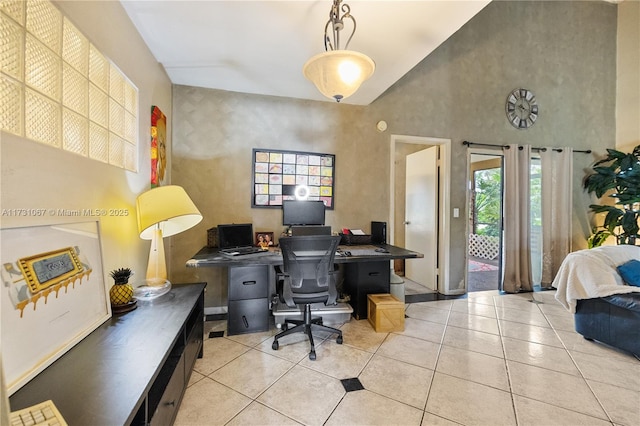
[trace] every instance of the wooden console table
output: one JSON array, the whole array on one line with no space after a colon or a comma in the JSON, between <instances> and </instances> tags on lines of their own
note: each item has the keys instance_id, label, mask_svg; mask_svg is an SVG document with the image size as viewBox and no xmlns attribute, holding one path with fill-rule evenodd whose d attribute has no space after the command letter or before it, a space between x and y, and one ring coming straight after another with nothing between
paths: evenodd
<instances>
[{"instance_id":1,"label":"wooden console table","mask_svg":"<svg viewBox=\"0 0 640 426\"><path fill-rule=\"evenodd\" d=\"M204 318L204 291L206 283L184 285L175 284L169 293L151 301L138 301L138 308L128 313L115 315L99 327L10 397L11 409L15 411L51 398L68 425L167 425L173 423L196 359L202 357Z\"/></svg>"}]
</instances>

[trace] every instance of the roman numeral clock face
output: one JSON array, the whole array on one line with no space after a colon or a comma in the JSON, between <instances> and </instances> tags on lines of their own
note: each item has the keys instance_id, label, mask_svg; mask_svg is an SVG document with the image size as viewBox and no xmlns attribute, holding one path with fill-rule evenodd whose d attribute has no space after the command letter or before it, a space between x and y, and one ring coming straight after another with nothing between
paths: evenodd
<instances>
[{"instance_id":1,"label":"roman numeral clock face","mask_svg":"<svg viewBox=\"0 0 640 426\"><path fill-rule=\"evenodd\" d=\"M538 117L538 107L535 96L530 90L520 88L512 91L509 95L506 102L506 114L509 121L515 128L523 130L532 126L536 121Z\"/></svg>"}]
</instances>

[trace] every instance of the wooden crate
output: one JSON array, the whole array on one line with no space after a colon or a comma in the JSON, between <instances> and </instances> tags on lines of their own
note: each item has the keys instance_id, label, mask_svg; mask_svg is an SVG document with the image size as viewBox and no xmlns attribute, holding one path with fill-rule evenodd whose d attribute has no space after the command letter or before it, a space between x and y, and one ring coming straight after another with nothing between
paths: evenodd
<instances>
[{"instance_id":1,"label":"wooden crate","mask_svg":"<svg viewBox=\"0 0 640 426\"><path fill-rule=\"evenodd\" d=\"M368 320L376 332L387 332L404 331L405 308L404 304L391 294L368 294Z\"/></svg>"}]
</instances>

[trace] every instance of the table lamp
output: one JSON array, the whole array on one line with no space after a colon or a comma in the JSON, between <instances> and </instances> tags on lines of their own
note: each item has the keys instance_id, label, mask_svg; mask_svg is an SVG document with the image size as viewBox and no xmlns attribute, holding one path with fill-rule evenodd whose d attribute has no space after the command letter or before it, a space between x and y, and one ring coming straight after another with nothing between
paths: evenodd
<instances>
[{"instance_id":1,"label":"table lamp","mask_svg":"<svg viewBox=\"0 0 640 426\"><path fill-rule=\"evenodd\" d=\"M167 277L167 273L163 242L163 238L180 233L198 224L202 219L202 215L182 187L174 185L155 187L137 197L137 213L138 229L140 233L140 238L151 240L151 245L146 280L134 290L134 294L137 299L147 300L156 298L168 292L171 288L171 284Z\"/></svg>"}]
</instances>

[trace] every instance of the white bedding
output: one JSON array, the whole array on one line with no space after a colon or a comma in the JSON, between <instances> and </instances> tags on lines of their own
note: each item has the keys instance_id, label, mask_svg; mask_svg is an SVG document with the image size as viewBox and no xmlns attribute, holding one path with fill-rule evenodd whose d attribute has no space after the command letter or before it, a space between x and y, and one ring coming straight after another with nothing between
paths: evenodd
<instances>
[{"instance_id":1,"label":"white bedding","mask_svg":"<svg viewBox=\"0 0 640 426\"><path fill-rule=\"evenodd\" d=\"M577 300L603 297L616 294L640 292L640 287L625 285L616 268L620 265L632 259L640 259L640 246L619 245L615 246L604 246L587 250L582 250L571 253L565 258L552 284L557 289L555 299L572 313L575 313Z\"/></svg>"}]
</instances>

